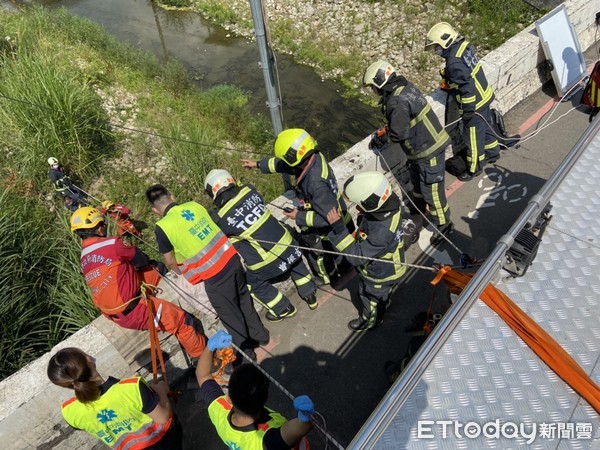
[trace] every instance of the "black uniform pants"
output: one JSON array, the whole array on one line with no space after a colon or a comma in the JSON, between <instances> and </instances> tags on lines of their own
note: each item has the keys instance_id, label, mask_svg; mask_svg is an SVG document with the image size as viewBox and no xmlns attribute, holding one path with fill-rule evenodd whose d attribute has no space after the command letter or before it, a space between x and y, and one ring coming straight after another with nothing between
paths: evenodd
<instances>
[{"instance_id":1,"label":"black uniform pants","mask_svg":"<svg viewBox=\"0 0 600 450\"><path fill-rule=\"evenodd\" d=\"M428 205L432 222L439 227L447 224L450 219L450 213L445 192L445 157L444 152L429 158L417 160L411 160L408 165L411 179L414 189L412 193L412 198L417 208L423 213Z\"/></svg>"},{"instance_id":2,"label":"black uniform pants","mask_svg":"<svg viewBox=\"0 0 600 450\"><path fill-rule=\"evenodd\" d=\"M324 284L330 284L331 280L330 277L335 271L337 264L341 263L342 257L324 253L317 251L306 251L305 254L312 272L318 276L322 280ZM302 232L299 238L299 242L301 246L309 247L313 249L322 250L335 251L328 239L325 239L317 233Z\"/></svg>"},{"instance_id":3,"label":"black uniform pants","mask_svg":"<svg viewBox=\"0 0 600 450\"><path fill-rule=\"evenodd\" d=\"M466 157L467 167L467 172L471 173L475 173L481 169L485 164L486 160L498 158L500 150L498 142L491 125L493 121L489 106L478 111L465 125L463 131L464 140L468 148Z\"/></svg>"},{"instance_id":4,"label":"black uniform pants","mask_svg":"<svg viewBox=\"0 0 600 450\"><path fill-rule=\"evenodd\" d=\"M378 284L366 278L360 273L358 291L362 309L359 313L361 317L369 323L369 327L375 326L376 322L382 319L385 312L389 305L390 299L390 293L393 286L399 282L399 280L389 283L384 283Z\"/></svg>"},{"instance_id":5,"label":"black uniform pants","mask_svg":"<svg viewBox=\"0 0 600 450\"><path fill-rule=\"evenodd\" d=\"M254 307L252 299L248 290L245 271L237 254L218 275L205 281L205 288L209 300L227 331L232 337L234 343L243 350L250 350L260 344L266 344L269 340L269 332L263 325L257 312Z\"/></svg>"},{"instance_id":6,"label":"black uniform pants","mask_svg":"<svg viewBox=\"0 0 600 450\"><path fill-rule=\"evenodd\" d=\"M313 294L316 290L316 286L310 273L303 260L299 259L293 267L283 274L277 277L272 278L268 278L263 275L268 271L247 271L246 276L250 291L252 297L275 315L280 316L290 305L290 301L286 296L272 285L291 277L296 287L301 298L305 300Z\"/></svg>"}]
</instances>

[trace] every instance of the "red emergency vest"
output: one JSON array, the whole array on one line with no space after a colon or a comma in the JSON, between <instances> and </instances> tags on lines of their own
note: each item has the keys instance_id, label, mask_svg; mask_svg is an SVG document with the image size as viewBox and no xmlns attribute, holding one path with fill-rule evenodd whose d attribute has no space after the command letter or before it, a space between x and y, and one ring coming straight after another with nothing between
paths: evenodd
<instances>
[{"instance_id":1,"label":"red emergency vest","mask_svg":"<svg viewBox=\"0 0 600 450\"><path fill-rule=\"evenodd\" d=\"M105 314L115 314L123 311L127 307L126 303L137 296L139 291L139 281L134 267L130 262L135 254L135 247L125 245L119 237L92 237L84 240L82 244L82 251L80 260L82 272L91 291L94 304Z\"/></svg>"}]
</instances>

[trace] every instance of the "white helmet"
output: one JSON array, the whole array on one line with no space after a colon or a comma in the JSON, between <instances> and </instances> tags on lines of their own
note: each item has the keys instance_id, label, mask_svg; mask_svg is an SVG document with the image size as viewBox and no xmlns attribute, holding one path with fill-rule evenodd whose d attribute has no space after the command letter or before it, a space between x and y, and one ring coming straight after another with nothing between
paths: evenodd
<instances>
[{"instance_id":1,"label":"white helmet","mask_svg":"<svg viewBox=\"0 0 600 450\"><path fill-rule=\"evenodd\" d=\"M49 165L58 165L59 163L57 159L58 158L53 157L49 157L47 161Z\"/></svg>"},{"instance_id":2,"label":"white helmet","mask_svg":"<svg viewBox=\"0 0 600 450\"><path fill-rule=\"evenodd\" d=\"M349 178L344 184L344 193L347 198L358 205L366 212L372 212L377 210L382 207L384 203L388 200L392 193L392 189L390 184L386 177L382 173L374 171L369 171L360 173Z\"/></svg>"},{"instance_id":3,"label":"white helmet","mask_svg":"<svg viewBox=\"0 0 600 450\"><path fill-rule=\"evenodd\" d=\"M445 22L439 22L431 28L427 34L425 48L427 51L437 44L441 46L443 49L447 49L454 41L458 36L458 32L449 24Z\"/></svg>"},{"instance_id":4,"label":"white helmet","mask_svg":"<svg viewBox=\"0 0 600 450\"><path fill-rule=\"evenodd\" d=\"M382 60L379 60L369 66L366 70L363 77L363 85L371 85L376 87L379 89L383 87L386 84L390 77L395 71L394 67L386 61Z\"/></svg>"},{"instance_id":5,"label":"white helmet","mask_svg":"<svg viewBox=\"0 0 600 450\"><path fill-rule=\"evenodd\" d=\"M212 169L207 175L205 179L204 185L206 193L213 199L215 198L222 189L236 183L235 180L229 172L225 170L221 169Z\"/></svg>"}]
</instances>

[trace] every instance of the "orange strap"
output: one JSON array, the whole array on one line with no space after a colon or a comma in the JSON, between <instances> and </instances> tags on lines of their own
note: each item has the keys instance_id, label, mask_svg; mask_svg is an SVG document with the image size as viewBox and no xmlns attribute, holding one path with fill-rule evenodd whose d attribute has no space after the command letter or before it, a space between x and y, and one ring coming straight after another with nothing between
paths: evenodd
<instances>
[{"instance_id":1,"label":"orange strap","mask_svg":"<svg viewBox=\"0 0 600 450\"><path fill-rule=\"evenodd\" d=\"M223 378L225 366L226 366L236 360L236 356L234 352L232 347L228 347L216 351L213 356L213 365L220 363L220 367L212 375L216 382L222 385L227 385L227 381Z\"/></svg>"},{"instance_id":2,"label":"orange strap","mask_svg":"<svg viewBox=\"0 0 600 450\"><path fill-rule=\"evenodd\" d=\"M561 378L587 401L600 414L600 389L575 360L546 332L507 296L490 283L482 293L480 297L486 305L496 312L547 365ZM473 275L460 273L446 266L440 272L432 284L436 284L442 279L452 293L460 293L471 279Z\"/></svg>"},{"instance_id":3,"label":"orange strap","mask_svg":"<svg viewBox=\"0 0 600 450\"><path fill-rule=\"evenodd\" d=\"M162 376L168 386L168 380L163 356L160 347L160 343L158 337L158 333L154 321L155 314L154 304L151 295L147 297L145 297L148 313L148 327L150 338L151 359L154 383L157 383L158 379L157 368L157 358L160 363Z\"/></svg>"}]
</instances>

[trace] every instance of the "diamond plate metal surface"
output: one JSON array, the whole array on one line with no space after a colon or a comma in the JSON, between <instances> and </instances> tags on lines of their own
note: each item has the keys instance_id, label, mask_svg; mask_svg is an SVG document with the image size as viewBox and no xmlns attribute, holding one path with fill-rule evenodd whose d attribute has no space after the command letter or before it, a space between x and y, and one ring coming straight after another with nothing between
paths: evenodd
<instances>
[{"instance_id":1,"label":"diamond plate metal surface","mask_svg":"<svg viewBox=\"0 0 600 450\"><path fill-rule=\"evenodd\" d=\"M376 450L417 449L516 449L600 449L600 417L589 405L539 359L527 345L491 310L479 300L461 322L425 373L417 387L376 445ZM600 323L598 319L600 294L600 135L598 133L551 198L553 218L543 237L536 259L524 277L504 281L496 284L573 356L596 383L600 385ZM460 438L449 425L443 438L444 425L434 424L425 432L434 438L418 439L418 420L443 421L458 420L463 424L473 422L480 426L498 419L501 426L509 422L524 426L528 434L536 426L536 439L530 443L523 437L487 439L482 431L478 437L466 438L463 430L459 430ZM588 439L585 432L587 428L575 429L577 424L592 424ZM478 429L472 424L472 435ZM488 434L494 431L491 425Z\"/></svg>"}]
</instances>

